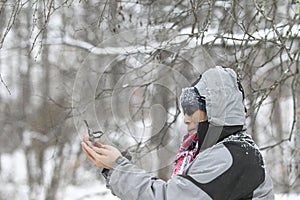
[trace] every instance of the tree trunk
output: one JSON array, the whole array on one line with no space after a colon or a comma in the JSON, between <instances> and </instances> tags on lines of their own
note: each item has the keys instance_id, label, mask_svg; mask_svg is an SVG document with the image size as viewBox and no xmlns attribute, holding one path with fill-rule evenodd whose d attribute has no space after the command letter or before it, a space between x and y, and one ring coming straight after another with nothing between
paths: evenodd
<instances>
[{"instance_id":1,"label":"tree trunk","mask_svg":"<svg viewBox=\"0 0 300 200\"><path fill-rule=\"evenodd\" d=\"M282 94L276 92L272 94L273 109L271 119L272 125L274 125L274 128L272 132L276 142L279 142L286 138L282 125L282 114L280 106L280 101L278 97L282 96L280 95ZM289 189L288 183L287 162L286 156L284 152L284 148L280 145L275 149L273 150L276 151L278 155L278 159L276 163L274 163L274 167L279 169L278 172L278 176L276 177L277 181L281 183L283 191L284 192Z\"/></svg>"},{"instance_id":2,"label":"tree trunk","mask_svg":"<svg viewBox=\"0 0 300 200\"><path fill-rule=\"evenodd\" d=\"M294 134L295 142L295 146L294 148L295 154L293 157L293 168L294 178L292 183L292 187L297 191L293 191L299 193L300 191L300 146L300 110L299 112L300 104L300 74L299 76L300 70L300 63L298 59L297 63L296 68L297 66L298 73L295 79L297 83L295 85L296 104L296 129L293 134ZM298 58L299 60L299 55Z\"/></svg>"},{"instance_id":3,"label":"tree trunk","mask_svg":"<svg viewBox=\"0 0 300 200\"><path fill-rule=\"evenodd\" d=\"M252 86L251 84L247 84L246 87L248 88L245 88L247 92L247 98L249 101L249 105L247 109L247 114L250 119L249 128L248 126L249 133L252 137L254 141L258 143L259 142L258 139L256 131L256 125L255 108L255 101L256 101L255 97L252 92ZM248 78L247 82L250 83L252 82L253 74L254 73L252 67L249 65L248 64L245 68L246 71L245 74L248 74Z\"/></svg>"},{"instance_id":4,"label":"tree trunk","mask_svg":"<svg viewBox=\"0 0 300 200\"><path fill-rule=\"evenodd\" d=\"M45 200L54 200L56 199L56 195L58 191L59 187L59 185L61 178L61 174L62 168L64 161L64 157L63 152L65 144L62 144L58 146L59 150L58 148L57 158L55 160L55 166L53 172L53 174L49 188L47 189L46 196Z\"/></svg>"},{"instance_id":5,"label":"tree trunk","mask_svg":"<svg viewBox=\"0 0 300 200\"><path fill-rule=\"evenodd\" d=\"M167 89L160 87L155 87L153 96L152 97L151 104L154 105L158 104L161 107L154 108L154 109L151 113L152 125L151 123L152 129L152 136L157 135L158 135L158 140L154 140L154 146L157 146L159 151L157 151L158 161L157 165L158 169L156 170L158 170L157 174L160 179L166 180L170 178L170 173L169 175L170 170L168 165L166 166L167 163L170 158L170 156L164 149L165 146L169 136L168 130L167 125L168 127L167 121L168 109L168 94L165 90Z\"/></svg>"}]
</instances>

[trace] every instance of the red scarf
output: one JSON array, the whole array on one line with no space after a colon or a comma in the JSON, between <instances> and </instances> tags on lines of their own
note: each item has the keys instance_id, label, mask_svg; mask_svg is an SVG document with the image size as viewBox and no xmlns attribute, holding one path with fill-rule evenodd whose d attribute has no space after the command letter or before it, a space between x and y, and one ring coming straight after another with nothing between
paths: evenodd
<instances>
[{"instance_id":1,"label":"red scarf","mask_svg":"<svg viewBox=\"0 0 300 200\"><path fill-rule=\"evenodd\" d=\"M173 171L172 176L179 174L182 174L185 169L195 158L198 154L199 153L198 146L198 141L197 132L194 133L189 135L189 134L184 135L182 144L181 145L176 156L175 165L175 167Z\"/></svg>"}]
</instances>

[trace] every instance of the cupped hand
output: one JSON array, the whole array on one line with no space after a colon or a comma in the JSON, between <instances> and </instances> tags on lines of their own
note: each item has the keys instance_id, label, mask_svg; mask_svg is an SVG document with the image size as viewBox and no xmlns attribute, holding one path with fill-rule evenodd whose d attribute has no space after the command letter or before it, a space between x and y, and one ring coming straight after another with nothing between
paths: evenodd
<instances>
[{"instance_id":1,"label":"cupped hand","mask_svg":"<svg viewBox=\"0 0 300 200\"><path fill-rule=\"evenodd\" d=\"M96 166L108 169L111 169L114 163L119 156L121 156L121 152L116 148L112 146L108 145L105 145L97 142L94 146L89 140L88 134L85 134L83 137L83 142L81 143L82 147L82 149L86 155Z\"/></svg>"}]
</instances>

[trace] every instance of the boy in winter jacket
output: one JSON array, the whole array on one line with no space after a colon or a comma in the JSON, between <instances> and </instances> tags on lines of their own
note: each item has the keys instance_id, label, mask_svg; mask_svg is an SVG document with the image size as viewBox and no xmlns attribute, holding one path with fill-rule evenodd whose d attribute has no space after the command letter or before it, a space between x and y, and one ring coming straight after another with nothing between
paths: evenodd
<instances>
[{"instance_id":1,"label":"boy in winter jacket","mask_svg":"<svg viewBox=\"0 0 300 200\"><path fill-rule=\"evenodd\" d=\"M181 96L181 105L184 112L184 121L188 128L188 132L178 152L172 177L166 182L132 164L129 160L122 156L119 150L111 146L100 144L94 146L88 140L88 135L84 135L84 142L82 142L82 148L88 158L98 166L108 169L106 176L108 186L114 194L123 200L174 200L178 199L199 200L218 200L259 199L270 200L274 199L272 182L265 168L262 156L253 140L246 134L245 115L245 110L243 102L243 91L235 73L232 69L217 66L206 71L193 87L184 89Z\"/></svg>"}]
</instances>

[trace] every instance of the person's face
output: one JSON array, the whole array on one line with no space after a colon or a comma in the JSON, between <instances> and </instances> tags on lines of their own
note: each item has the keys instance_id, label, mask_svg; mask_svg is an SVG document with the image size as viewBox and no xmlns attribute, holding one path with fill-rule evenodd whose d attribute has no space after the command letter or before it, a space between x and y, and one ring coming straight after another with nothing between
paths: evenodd
<instances>
[{"instance_id":1,"label":"person's face","mask_svg":"<svg viewBox=\"0 0 300 200\"><path fill-rule=\"evenodd\" d=\"M197 126L199 122L205 121L207 117L206 112L203 111L199 109L198 109L192 113L184 113L184 122L187 126L187 130L189 134L195 133L194 132L197 130Z\"/></svg>"}]
</instances>

